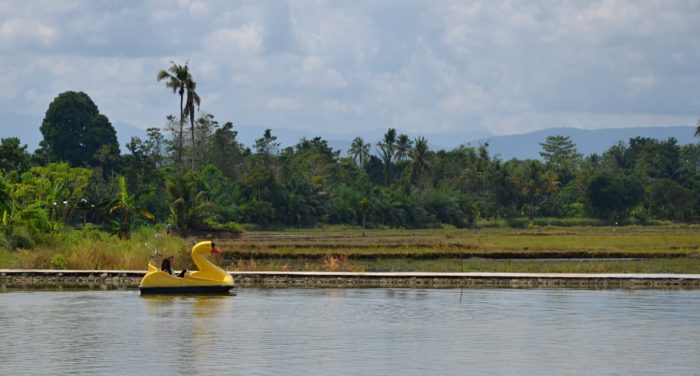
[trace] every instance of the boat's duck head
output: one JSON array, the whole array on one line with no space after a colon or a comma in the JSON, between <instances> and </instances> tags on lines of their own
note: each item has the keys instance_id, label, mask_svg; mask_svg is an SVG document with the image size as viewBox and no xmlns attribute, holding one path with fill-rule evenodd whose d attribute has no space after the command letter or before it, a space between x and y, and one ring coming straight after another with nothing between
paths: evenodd
<instances>
[{"instance_id":1,"label":"boat's duck head","mask_svg":"<svg viewBox=\"0 0 700 376\"><path fill-rule=\"evenodd\" d=\"M192 249L192 255L216 254L220 254L222 253L220 249L216 247L215 243L211 241L204 241L196 244Z\"/></svg>"}]
</instances>

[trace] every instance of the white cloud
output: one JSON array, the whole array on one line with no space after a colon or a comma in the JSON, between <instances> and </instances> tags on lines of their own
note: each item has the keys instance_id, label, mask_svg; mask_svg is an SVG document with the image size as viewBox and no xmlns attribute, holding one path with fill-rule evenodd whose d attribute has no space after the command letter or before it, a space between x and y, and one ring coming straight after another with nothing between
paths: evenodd
<instances>
[{"instance_id":1,"label":"white cloud","mask_svg":"<svg viewBox=\"0 0 700 376\"><path fill-rule=\"evenodd\" d=\"M275 96L267 99L265 103L265 108L269 110L273 110L292 111L298 110L302 108L302 103L298 99L290 97L279 97Z\"/></svg>"},{"instance_id":2,"label":"white cloud","mask_svg":"<svg viewBox=\"0 0 700 376\"><path fill-rule=\"evenodd\" d=\"M33 19L17 18L13 18L0 23L0 41L7 46L20 46L27 43L37 43L41 46L47 47L56 40L58 33L56 29L49 25Z\"/></svg>"},{"instance_id":3,"label":"white cloud","mask_svg":"<svg viewBox=\"0 0 700 376\"><path fill-rule=\"evenodd\" d=\"M98 3L79 0L68 2L1 2L0 29L0 112L16 109L41 114L60 90L85 90L113 120L124 120L142 127L157 125L168 114L177 111L177 99L155 80L156 71L168 67L170 61L189 62L203 100L202 110L215 114L218 119L239 123L304 130L393 127L407 131L462 131L484 127L496 133L519 132L551 126L595 126L694 124L700 104L696 94L700 81L700 66L691 63L700 59L700 4L688 1L637 1L609 0L546 2L491 1L447 2L356 2L298 1L286 3L245 0L239 2L190 0Z\"/></svg>"},{"instance_id":4,"label":"white cloud","mask_svg":"<svg viewBox=\"0 0 700 376\"><path fill-rule=\"evenodd\" d=\"M632 94L636 94L642 91L651 89L654 85L655 79L652 75L647 75L645 76L635 76L631 77L628 81Z\"/></svg>"},{"instance_id":5,"label":"white cloud","mask_svg":"<svg viewBox=\"0 0 700 376\"><path fill-rule=\"evenodd\" d=\"M235 28L225 27L217 30L210 34L206 39L207 47L212 51L220 51L228 55L258 53L262 47L262 36L258 27L251 25L246 25L239 28Z\"/></svg>"},{"instance_id":6,"label":"white cloud","mask_svg":"<svg viewBox=\"0 0 700 376\"><path fill-rule=\"evenodd\" d=\"M349 112L361 112L361 109L359 105L351 103L330 99L326 99L321 102L321 107L327 111L332 112L338 112L342 113Z\"/></svg>"},{"instance_id":7,"label":"white cloud","mask_svg":"<svg viewBox=\"0 0 700 376\"><path fill-rule=\"evenodd\" d=\"M324 66L320 58L312 56L304 58L302 64L299 78L299 82L304 85L320 87L335 88L342 88L347 86L347 83L343 76L334 69Z\"/></svg>"}]
</instances>

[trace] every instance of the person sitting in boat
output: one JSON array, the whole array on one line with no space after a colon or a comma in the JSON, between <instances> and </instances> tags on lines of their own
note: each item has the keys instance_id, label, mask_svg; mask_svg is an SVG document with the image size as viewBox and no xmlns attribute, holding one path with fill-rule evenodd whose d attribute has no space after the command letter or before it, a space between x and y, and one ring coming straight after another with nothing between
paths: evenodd
<instances>
[{"instance_id":1,"label":"person sitting in boat","mask_svg":"<svg viewBox=\"0 0 700 376\"><path fill-rule=\"evenodd\" d=\"M162 262L161 266L161 270L168 273L168 274L173 275L174 273L172 269L172 265L174 264L174 256L170 256L166 258ZM178 277L183 278L186 272L186 269L183 269L178 276Z\"/></svg>"}]
</instances>

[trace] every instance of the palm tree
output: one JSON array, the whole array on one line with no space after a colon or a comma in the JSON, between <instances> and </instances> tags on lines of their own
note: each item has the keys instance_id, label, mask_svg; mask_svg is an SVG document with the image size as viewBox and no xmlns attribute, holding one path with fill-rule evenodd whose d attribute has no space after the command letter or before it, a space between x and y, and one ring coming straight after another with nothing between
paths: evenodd
<instances>
[{"instance_id":1,"label":"palm tree","mask_svg":"<svg viewBox=\"0 0 700 376\"><path fill-rule=\"evenodd\" d=\"M351 147L348 151L348 155L352 157L354 161L360 165L360 166L364 166L364 162L365 163L369 157L369 153L371 145L370 143L365 143L362 137L357 137L352 141Z\"/></svg>"},{"instance_id":2,"label":"palm tree","mask_svg":"<svg viewBox=\"0 0 700 376\"><path fill-rule=\"evenodd\" d=\"M146 219L154 220L154 215L146 209L137 204L138 195L129 195L127 188L126 181L124 176L120 176L119 181L119 191L118 195L110 204L110 215L117 213L121 214L121 219L113 221L114 230L120 239L126 239L130 238L130 233L134 215L137 213L141 213Z\"/></svg>"},{"instance_id":3,"label":"palm tree","mask_svg":"<svg viewBox=\"0 0 700 376\"><path fill-rule=\"evenodd\" d=\"M415 147L411 149L410 154L411 159L407 167L407 171L412 181L417 180L425 173L431 171L429 160L430 153L428 143L426 138L421 136L415 139Z\"/></svg>"},{"instance_id":4,"label":"palm tree","mask_svg":"<svg viewBox=\"0 0 700 376\"><path fill-rule=\"evenodd\" d=\"M395 150L395 161L397 164L403 161L408 159L411 153L413 146L413 141L409 139L408 135L404 134L400 134L397 139Z\"/></svg>"},{"instance_id":5,"label":"palm tree","mask_svg":"<svg viewBox=\"0 0 700 376\"><path fill-rule=\"evenodd\" d=\"M184 66L179 65L172 61L171 62L171 67L166 70L159 71L157 75L157 81L166 80L166 88L171 89L173 93L177 93L180 97L180 114L178 144L178 152L177 156L178 164L178 169L180 169L182 164L183 138L183 126L185 113L184 112L184 95L189 81L192 81L190 76L187 61Z\"/></svg>"},{"instance_id":6,"label":"palm tree","mask_svg":"<svg viewBox=\"0 0 700 376\"><path fill-rule=\"evenodd\" d=\"M185 83L185 89L187 94L184 109L183 116L189 116L190 123L191 127L191 140L193 153L192 158L192 167L194 170L195 164L194 151L196 150L195 145L195 129L194 125L195 117L195 104L198 111L201 101L199 96L196 92L196 82L193 81L192 77L188 73L188 78Z\"/></svg>"},{"instance_id":7,"label":"palm tree","mask_svg":"<svg viewBox=\"0 0 700 376\"><path fill-rule=\"evenodd\" d=\"M391 180L391 168L392 160L394 156L396 144L396 129L390 128L385 134L383 140L378 143L379 147L384 166L385 180L385 184L388 185Z\"/></svg>"},{"instance_id":8,"label":"palm tree","mask_svg":"<svg viewBox=\"0 0 700 376\"><path fill-rule=\"evenodd\" d=\"M527 200L528 212L528 219L532 220L534 217L537 201L544 195L558 191L560 184L557 178L556 174L547 171L541 162L534 160L529 160L516 171L514 179L515 184L520 190L522 194Z\"/></svg>"},{"instance_id":9,"label":"palm tree","mask_svg":"<svg viewBox=\"0 0 700 376\"><path fill-rule=\"evenodd\" d=\"M171 214L175 223L175 227L181 234L185 234L187 231L196 227L201 223L204 212L213 206L208 202L204 201L205 191L197 191L197 182L193 177L188 174L187 176L171 176L166 179L166 190L170 199L170 204Z\"/></svg>"}]
</instances>

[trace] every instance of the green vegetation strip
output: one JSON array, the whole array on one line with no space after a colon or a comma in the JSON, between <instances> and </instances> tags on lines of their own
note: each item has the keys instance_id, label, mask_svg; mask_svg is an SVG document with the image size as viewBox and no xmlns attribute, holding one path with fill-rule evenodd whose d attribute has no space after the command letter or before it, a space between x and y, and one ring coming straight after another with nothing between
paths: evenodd
<instances>
[{"instance_id":1,"label":"green vegetation strip","mask_svg":"<svg viewBox=\"0 0 700 376\"><path fill-rule=\"evenodd\" d=\"M289 232L257 234L245 234L239 239L226 241L221 244L230 258L319 258L328 254L341 255L356 259L402 258L418 259L463 258L475 257L505 259L570 258L663 258L692 257L700 254L700 226L665 226L663 227L583 228L521 230L507 229L465 230L395 230L373 231L350 230L329 232L319 231L307 231L297 236Z\"/></svg>"},{"instance_id":2,"label":"green vegetation strip","mask_svg":"<svg viewBox=\"0 0 700 376\"><path fill-rule=\"evenodd\" d=\"M472 230L441 229L423 230L369 230L341 228L308 229L279 232L249 232L236 239L217 240L225 254L213 260L231 271L420 271L432 272L481 271L487 272L686 273L700 273L700 226L659 226L651 227L629 226L625 227L591 227L518 229L496 228ZM153 252L144 246L147 241L164 255L175 255L177 267L194 268L189 257L189 249L198 238L184 239L164 234L163 228L142 228L133 232L131 239L122 240L89 226L81 230L69 230L51 236L31 250L0 251L0 268L45 269L62 269L143 270Z\"/></svg>"}]
</instances>

